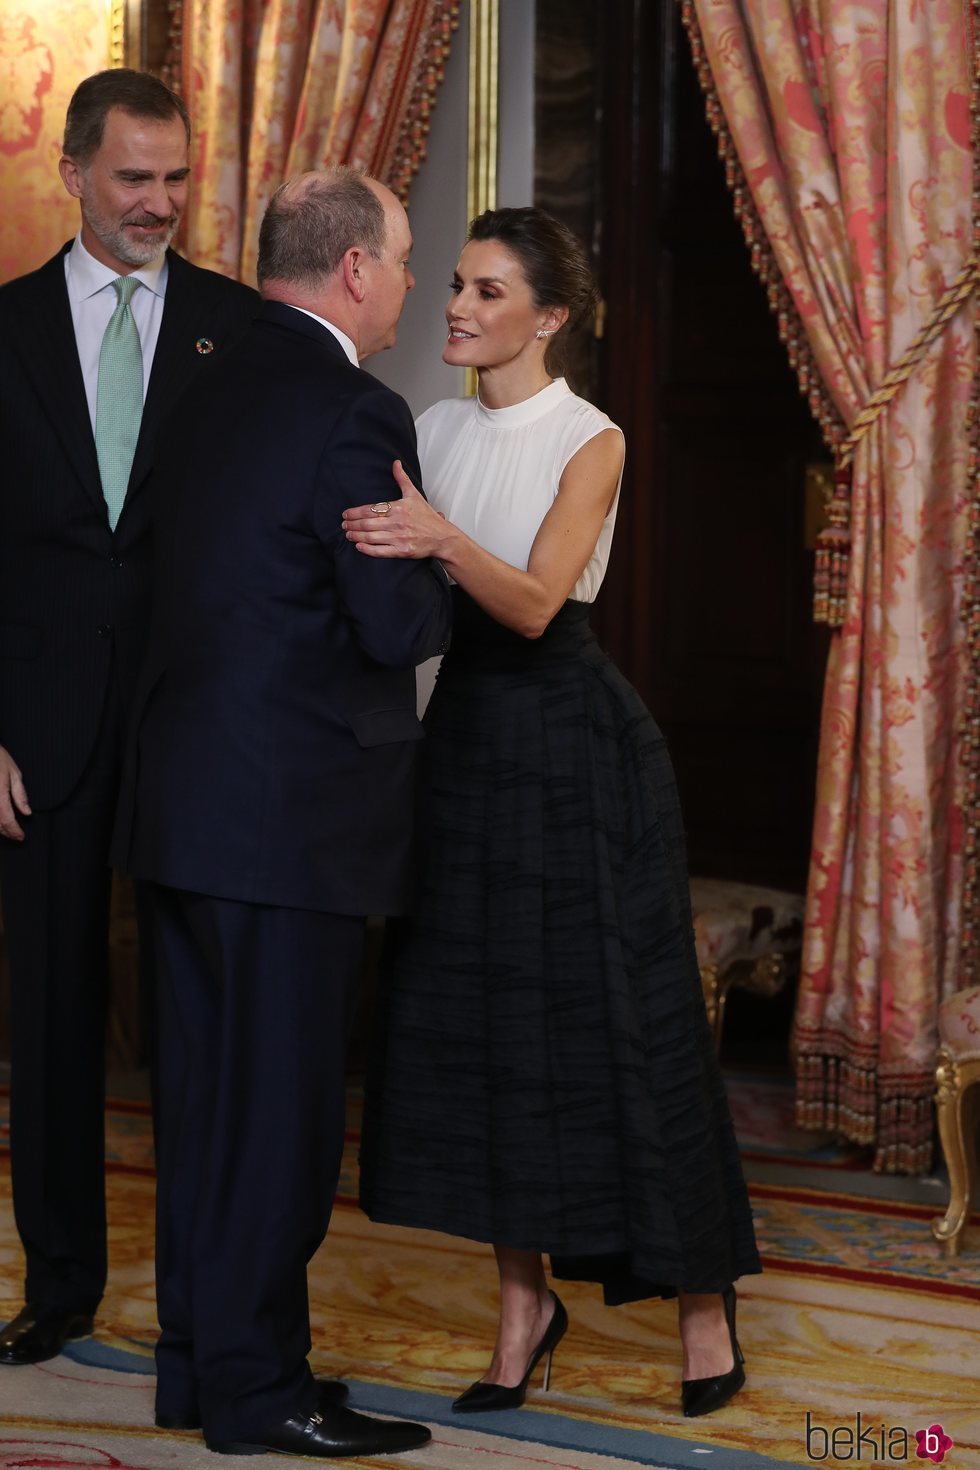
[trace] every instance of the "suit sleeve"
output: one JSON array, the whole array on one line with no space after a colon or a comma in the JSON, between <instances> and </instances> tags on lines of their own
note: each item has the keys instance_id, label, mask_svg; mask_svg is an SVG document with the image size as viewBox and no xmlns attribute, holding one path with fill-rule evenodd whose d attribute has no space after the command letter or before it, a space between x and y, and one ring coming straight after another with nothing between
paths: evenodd
<instances>
[{"instance_id":1,"label":"suit sleeve","mask_svg":"<svg viewBox=\"0 0 980 1470\"><path fill-rule=\"evenodd\" d=\"M321 458L313 512L316 531L333 556L340 603L364 652L376 661L390 667L409 667L447 650L451 625L452 605L448 578L440 565L433 560L377 559L359 553L341 530L341 512L354 505L401 498L391 470L394 459L400 459L415 484L422 489L414 426L407 403L380 383L377 388L356 395L338 418Z\"/></svg>"}]
</instances>

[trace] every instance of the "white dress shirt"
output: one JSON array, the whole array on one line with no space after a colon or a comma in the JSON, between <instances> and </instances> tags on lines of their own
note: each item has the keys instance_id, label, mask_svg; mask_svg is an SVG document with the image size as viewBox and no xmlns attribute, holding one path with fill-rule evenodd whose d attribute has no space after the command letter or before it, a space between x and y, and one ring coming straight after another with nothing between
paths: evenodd
<instances>
[{"instance_id":1,"label":"white dress shirt","mask_svg":"<svg viewBox=\"0 0 980 1470\"><path fill-rule=\"evenodd\" d=\"M285 305L289 305L295 310L300 311L308 316L330 331L343 347L346 355L354 367L360 366L355 345L352 340L337 326L313 312L301 307L295 306L291 303L279 303Z\"/></svg>"},{"instance_id":2,"label":"white dress shirt","mask_svg":"<svg viewBox=\"0 0 980 1470\"><path fill-rule=\"evenodd\" d=\"M95 430L99 360L104 332L119 300L111 284L120 274L97 260L85 249L79 234L65 257L65 274L77 349L82 372L93 434ZM167 256L163 252L156 262L130 272L142 285L133 293L131 311L140 337L143 365L143 391L144 403L162 317L168 275Z\"/></svg>"}]
</instances>

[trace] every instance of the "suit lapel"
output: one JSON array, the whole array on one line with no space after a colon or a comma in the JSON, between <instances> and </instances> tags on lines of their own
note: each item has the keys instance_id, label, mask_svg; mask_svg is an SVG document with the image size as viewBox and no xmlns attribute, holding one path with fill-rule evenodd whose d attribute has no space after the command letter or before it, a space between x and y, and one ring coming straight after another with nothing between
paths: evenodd
<instances>
[{"instance_id":1,"label":"suit lapel","mask_svg":"<svg viewBox=\"0 0 980 1470\"><path fill-rule=\"evenodd\" d=\"M54 432L61 442L66 457L75 469L86 492L98 507L105 509L94 439L76 343L65 279L64 255L71 246L67 244L60 253L34 274L34 290L25 302L25 311L18 324L20 350L27 374L33 384Z\"/></svg>"},{"instance_id":2,"label":"suit lapel","mask_svg":"<svg viewBox=\"0 0 980 1470\"><path fill-rule=\"evenodd\" d=\"M158 428L168 409L185 385L195 366L196 343L206 325L202 320L202 305L205 295L196 285L197 272L173 252L168 252L168 277L160 329L154 355L128 489L127 502L138 491L149 472Z\"/></svg>"}]
</instances>

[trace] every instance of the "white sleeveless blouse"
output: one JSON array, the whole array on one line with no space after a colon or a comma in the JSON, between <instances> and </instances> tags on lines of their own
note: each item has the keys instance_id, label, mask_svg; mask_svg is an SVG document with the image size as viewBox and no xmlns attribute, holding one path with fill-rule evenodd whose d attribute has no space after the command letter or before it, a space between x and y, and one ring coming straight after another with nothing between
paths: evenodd
<instances>
[{"instance_id":1,"label":"white sleeveless blouse","mask_svg":"<svg viewBox=\"0 0 980 1470\"><path fill-rule=\"evenodd\" d=\"M594 406L574 395L560 378L530 398L513 406L494 410L488 409L476 398L442 400L417 419L418 445L425 492L431 504L486 550L525 571L535 536L557 493L562 472L577 450L606 428L619 428ZM608 563L620 491L619 484L590 559L570 595L575 601L592 602L596 597Z\"/></svg>"}]
</instances>

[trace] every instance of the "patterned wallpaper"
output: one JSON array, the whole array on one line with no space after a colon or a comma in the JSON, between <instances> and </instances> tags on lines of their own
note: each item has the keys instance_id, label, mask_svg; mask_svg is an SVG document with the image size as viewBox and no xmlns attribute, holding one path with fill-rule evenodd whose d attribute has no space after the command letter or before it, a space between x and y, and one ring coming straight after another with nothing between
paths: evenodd
<instances>
[{"instance_id":1,"label":"patterned wallpaper","mask_svg":"<svg viewBox=\"0 0 980 1470\"><path fill-rule=\"evenodd\" d=\"M42 265L77 229L78 205L64 190L57 171L67 102L80 79L109 65L109 8L107 0L0 0L0 282Z\"/></svg>"}]
</instances>

